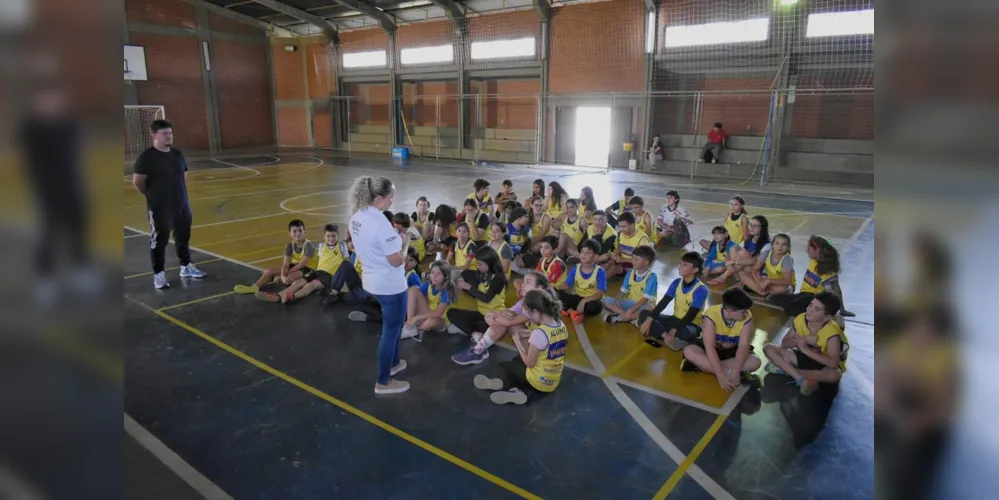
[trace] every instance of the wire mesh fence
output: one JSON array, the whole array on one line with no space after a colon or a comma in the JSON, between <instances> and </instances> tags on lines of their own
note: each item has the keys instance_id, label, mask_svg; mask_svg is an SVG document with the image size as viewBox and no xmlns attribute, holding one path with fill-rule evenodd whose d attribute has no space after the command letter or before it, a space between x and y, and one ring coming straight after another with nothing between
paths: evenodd
<instances>
[{"instance_id":1,"label":"wire mesh fence","mask_svg":"<svg viewBox=\"0 0 999 500\"><path fill-rule=\"evenodd\" d=\"M133 163L143 151L152 145L152 138L150 126L154 120L165 119L165 108L160 106L143 105L145 106L124 106L124 162Z\"/></svg>"}]
</instances>

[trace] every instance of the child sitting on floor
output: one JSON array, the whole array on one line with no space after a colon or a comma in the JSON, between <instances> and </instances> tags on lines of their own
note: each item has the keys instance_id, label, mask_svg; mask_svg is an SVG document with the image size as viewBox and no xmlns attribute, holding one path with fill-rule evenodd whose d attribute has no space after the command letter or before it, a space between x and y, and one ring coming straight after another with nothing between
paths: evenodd
<instances>
[{"instance_id":1,"label":"child sitting on floor","mask_svg":"<svg viewBox=\"0 0 999 500\"><path fill-rule=\"evenodd\" d=\"M829 291L816 294L804 313L794 318L792 329L787 332L779 345L766 345L763 352L770 361L765 368L768 373L787 375L794 379L803 395L808 396L817 390L820 383L829 384L838 384L845 370L849 344L843 328L835 318L841 307L839 297Z\"/></svg>"},{"instance_id":2,"label":"child sitting on floor","mask_svg":"<svg viewBox=\"0 0 999 500\"><path fill-rule=\"evenodd\" d=\"M522 298L512 308L486 314L484 318L489 328L481 335L473 335L473 345L467 350L452 356L452 360L459 365L478 364L489 358L488 349L508 333L514 335L530 329L529 319L523 309L524 302L523 297L532 290L539 289L545 290L555 296L555 292L543 274L537 271L531 270L525 275L517 296Z\"/></svg>"},{"instance_id":3,"label":"child sitting on floor","mask_svg":"<svg viewBox=\"0 0 999 500\"><path fill-rule=\"evenodd\" d=\"M704 311L701 337L683 349L684 358L680 367L682 371L689 372L701 371L715 375L721 388L730 393L742 383L742 372L750 373L758 369L761 365L760 359L753 353L752 341L754 330L753 318L750 309L753 303L748 294L740 288L730 288L722 295L722 304L709 307Z\"/></svg>"},{"instance_id":4,"label":"child sitting on floor","mask_svg":"<svg viewBox=\"0 0 999 500\"><path fill-rule=\"evenodd\" d=\"M569 335L567 326L559 319L558 314L562 306L557 299L545 290L532 290L525 296L523 310L535 327L529 334L519 334L512 336L519 355L513 361L499 363L504 373L501 378L491 379L484 375L477 375L474 380L475 388L495 391L489 397L495 404L526 404L530 399L540 397L555 391L560 383L564 367L564 359Z\"/></svg>"},{"instance_id":5,"label":"child sitting on floor","mask_svg":"<svg viewBox=\"0 0 999 500\"><path fill-rule=\"evenodd\" d=\"M426 258L426 243L421 233L412 223L411 217L401 212L393 215L393 227L402 235L410 240L410 248L415 249L417 253L418 261L421 262Z\"/></svg>"},{"instance_id":6,"label":"child sitting on floor","mask_svg":"<svg viewBox=\"0 0 999 500\"><path fill-rule=\"evenodd\" d=\"M739 249L738 245L730 239L727 229L723 226L715 226L712 230L713 241L709 247L705 261L704 275L708 277L720 276L726 272L726 263L728 255L732 254ZM712 284L721 284L712 280Z\"/></svg>"},{"instance_id":7,"label":"child sitting on floor","mask_svg":"<svg viewBox=\"0 0 999 500\"><path fill-rule=\"evenodd\" d=\"M327 224L324 228L324 240L318 247L318 259L316 269L296 280L287 288L278 294L260 292L263 299L272 302L289 303L307 296L318 290L334 290L334 276L338 274L344 263L349 267L349 253L345 242L339 241L338 226L334 224Z\"/></svg>"},{"instance_id":8,"label":"child sitting on floor","mask_svg":"<svg viewBox=\"0 0 999 500\"><path fill-rule=\"evenodd\" d=\"M401 336L402 339L414 337L422 342L422 333L426 331L444 332L448 325L446 314L451 305L457 300L457 294L450 266L444 259L432 262L427 281L418 286L411 286L408 290L408 302L407 307L408 319L403 328Z\"/></svg>"},{"instance_id":9,"label":"child sitting on floor","mask_svg":"<svg viewBox=\"0 0 999 500\"><path fill-rule=\"evenodd\" d=\"M263 271L259 279L253 285L235 285L234 292L241 294L256 294L262 286L274 283L289 285L302 277L311 270L309 266L315 255L315 248L312 242L306 239L305 225L303 221L296 219L289 222L288 227L288 233L291 241L285 246L283 261L281 265L268 268Z\"/></svg>"},{"instance_id":10,"label":"child sitting on floor","mask_svg":"<svg viewBox=\"0 0 999 500\"><path fill-rule=\"evenodd\" d=\"M652 311L642 311L640 315L640 331L646 338L646 343L658 348L664 344L674 351L679 351L698 338L701 331L702 315L710 291L698 278L704 264L703 258L696 252L686 252L677 266L679 277L673 281L662 298ZM670 301L675 301L673 315L662 314Z\"/></svg>"},{"instance_id":11,"label":"child sitting on floor","mask_svg":"<svg viewBox=\"0 0 999 500\"><path fill-rule=\"evenodd\" d=\"M634 267L626 273L618 298L607 297L603 298L603 306L611 312L606 318L607 323L636 322L636 326L640 314L643 310L650 309L657 296L658 284L657 275L649 269L657 254L652 247L642 245L633 252Z\"/></svg>"},{"instance_id":12,"label":"child sitting on floor","mask_svg":"<svg viewBox=\"0 0 999 500\"><path fill-rule=\"evenodd\" d=\"M607 275L603 268L597 265L594 260L599 250L600 244L594 240L587 240L582 243L580 253L580 262L568 270L567 276L558 293L558 297L565 308L563 314L570 317L573 322L577 324L581 323L584 316L592 316L600 314L602 307L601 301L607 290Z\"/></svg>"}]
</instances>

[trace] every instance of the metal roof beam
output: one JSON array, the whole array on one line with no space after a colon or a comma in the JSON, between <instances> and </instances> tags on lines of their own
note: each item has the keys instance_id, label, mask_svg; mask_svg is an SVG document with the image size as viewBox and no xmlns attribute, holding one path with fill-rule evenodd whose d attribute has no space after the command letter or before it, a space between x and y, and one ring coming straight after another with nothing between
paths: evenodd
<instances>
[{"instance_id":1,"label":"metal roof beam","mask_svg":"<svg viewBox=\"0 0 999 500\"><path fill-rule=\"evenodd\" d=\"M335 46L339 46L339 36L335 25L329 21L319 16L275 0L253 0L257 3L273 10L300 20L314 25L322 31L327 40Z\"/></svg>"},{"instance_id":2,"label":"metal roof beam","mask_svg":"<svg viewBox=\"0 0 999 500\"><path fill-rule=\"evenodd\" d=\"M443 9L451 19L460 19L465 18L465 13L460 5L453 0L428 0L433 4Z\"/></svg>"},{"instance_id":3,"label":"metal roof beam","mask_svg":"<svg viewBox=\"0 0 999 500\"><path fill-rule=\"evenodd\" d=\"M287 29L240 13L203 0L183 0L188 3L203 8L212 13L264 30L267 34L278 37L295 37L297 34Z\"/></svg>"},{"instance_id":4,"label":"metal roof beam","mask_svg":"<svg viewBox=\"0 0 999 500\"><path fill-rule=\"evenodd\" d=\"M360 0L334 0L336 3L363 13L366 15L375 19L386 33L394 33L396 30L395 18L382 10L377 8L372 5Z\"/></svg>"}]
</instances>

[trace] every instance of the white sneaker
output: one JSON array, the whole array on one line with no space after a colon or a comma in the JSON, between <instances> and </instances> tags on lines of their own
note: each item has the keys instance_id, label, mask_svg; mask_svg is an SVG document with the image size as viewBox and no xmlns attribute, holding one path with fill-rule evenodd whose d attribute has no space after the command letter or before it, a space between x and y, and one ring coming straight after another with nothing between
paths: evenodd
<instances>
[{"instance_id":1,"label":"white sneaker","mask_svg":"<svg viewBox=\"0 0 999 500\"><path fill-rule=\"evenodd\" d=\"M201 279L205 277L206 273L196 268L192 262L187 265L182 267L180 271L180 277L183 278Z\"/></svg>"},{"instance_id":2,"label":"white sneaker","mask_svg":"<svg viewBox=\"0 0 999 500\"><path fill-rule=\"evenodd\" d=\"M349 313L348 318L350 321L361 322L366 322L368 318L367 314L361 311L356 310Z\"/></svg>"},{"instance_id":3,"label":"white sneaker","mask_svg":"<svg viewBox=\"0 0 999 500\"><path fill-rule=\"evenodd\" d=\"M408 382L392 379L386 385L376 384L374 391L376 395L396 394L408 391L411 385Z\"/></svg>"},{"instance_id":4,"label":"white sneaker","mask_svg":"<svg viewBox=\"0 0 999 500\"><path fill-rule=\"evenodd\" d=\"M404 326L402 329L400 339L406 339L416 337L419 333L419 329L413 326Z\"/></svg>"},{"instance_id":5,"label":"white sneaker","mask_svg":"<svg viewBox=\"0 0 999 500\"><path fill-rule=\"evenodd\" d=\"M155 289L160 289L169 288L170 285L165 275L165 272L161 271L161 272L154 274L153 281Z\"/></svg>"},{"instance_id":6,"label":"white sneaker","mask_svg":"<svg viewBox=\"0 0 999 500\"><path fill-rule=\"evenodd\" d=\"M447 330L449 334L463 334L464 332L460 329L455 326L456 325L450 324L452 325L449 325Z\"/></svg>"},{"instance_id":7,"label":"white sneaker","mask_svg":"<svg viewBox=\"0 0 999 500\"><path fill-rule=\"evenodd\" d=\"M392 367L390 371L390 376L394 377L395 376L405 370L408 366L406 361L401 359L398 364Z\"/></svg>"}]
</instances>

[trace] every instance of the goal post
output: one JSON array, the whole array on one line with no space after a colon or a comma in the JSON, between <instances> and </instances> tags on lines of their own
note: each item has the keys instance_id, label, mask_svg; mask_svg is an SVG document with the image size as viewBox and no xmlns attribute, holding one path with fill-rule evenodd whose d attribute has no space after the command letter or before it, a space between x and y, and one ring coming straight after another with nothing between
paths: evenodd
<instances>
[{"instance_id":1,"label":"goal post","mask_svg":"<svg viewBox=\"0 0 999 500\"><path fill-rule=\"evenodd\" d=\"M151 146L152 141L150 125L154 120L166 118L164 106L146 105L131 106L125 105L124 110L124 158L126 163L134 162L142 151Z\"/></svg>"}]
</instances>

